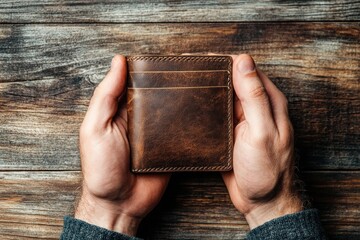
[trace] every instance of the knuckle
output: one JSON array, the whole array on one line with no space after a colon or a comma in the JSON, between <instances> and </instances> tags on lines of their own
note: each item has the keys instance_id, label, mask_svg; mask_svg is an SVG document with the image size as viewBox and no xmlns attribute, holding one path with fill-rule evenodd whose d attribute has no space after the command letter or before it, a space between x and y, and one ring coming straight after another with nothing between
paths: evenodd
<instances>
[{"instance_id":1,"label":"knuckle","mask_svg":"<svg viewBox=\"0 0 360 240\"><path fill-rule=\"evenodd\" d=\"M288 125L287 123L285 127L283 130L280 134L279 141L279 145L280 151L286 151L292 148L294 140L293 135L294 135L294 131L292 126L290 122Z\"/></svg>"},{"instance_id":2,"label":"knuckle","mask_svg":"<svg viewBox=\"0 0 360 240\"><path fill-rule=\"evenodd\" d=\"M94 123L93 120L85 117L84 121L83 122L80 127L79 134L80 140L84 140L92 138L98 134L100 127L99 129L99 125Z\"/></svg>"},{"instance_id":3,"label":"knuckle","mask_svg":"<svg viewBox=\"0 0 360 240\"><path fill-rule=\"evenodd\" d=\"M262 146L267 144L271 138L270 134L266 131L257 131L253 134L252 135L252 139L255 145L258 146Z\"/></svg>"},{"instance_id":4,"label":"knuckle","mask_svg":"<svg viewBox=\"0 0 360 240\"><path fill-rule=\"evenodd\" d=\"M267 94L266 96L266 91L264 87L265 86L260 85L254 88L249 92L249 96L252 98L266 98Z\"/></svg>"},{"instance_id":5,"label":"knuckle","mask_svg":"<svg viewBox=\"0 0 360 240\"><path fill-rule=\"evenodd\" d=\"M105 104L105 106L110 106L112 107L114 103L118 102L117 101L115 97L111 95L107 94L103 96L103 104Z\"/></svg>"},{"instance_id":6,"label":"knuckle","mask_svg":"<svg viewBox=\"0 0 360 240\"><path fill-rule=\"evenodd\" d=\"M286 137L280 140L280 151L285 151L289 150L292 146L293 142L291 137Z\"/></svg>"}]
</instances>

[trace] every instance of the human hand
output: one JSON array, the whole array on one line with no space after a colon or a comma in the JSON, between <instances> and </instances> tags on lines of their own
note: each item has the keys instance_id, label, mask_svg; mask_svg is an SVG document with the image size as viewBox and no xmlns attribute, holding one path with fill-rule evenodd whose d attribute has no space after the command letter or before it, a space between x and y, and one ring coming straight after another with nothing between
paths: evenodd
<instances>
[{"instance_id":1,"label":"human hand","mask_svg":"<svg viewBox=\"0 0 360 240\"><path fill-rule=\"evenodd\" d=\"M297 212L302 209L302 203L293 186L294 165L293 158L293 129L288 114L286 97L255 65L251 57L247 55L234 56L233 75L233 82L236 98L234 105L234 121L235 130L234 135L233 172L223 173L223 178L229 192L232 202L239 211L244 214L247 221L252 229L272 219L288 214Z\"/></svg>"},{"instance_id":2,"label":"human hand","mask_svg":"<svg viewBox=\"0 0 360 240\"><path fill-rule=\"evenodd\" d=\"M110 70L105 78L96 88L80 130L80 146L81 162L83 177L82 194L75 212L75 217L100 227L130 235L135 235L140 222L155 206L160 200L170 178L170 174L134 174L130 172L130 150L127 138L127 117L125 93L127 72L125 57L117 55L113 58Z\"/></svg>"}]
</instances>

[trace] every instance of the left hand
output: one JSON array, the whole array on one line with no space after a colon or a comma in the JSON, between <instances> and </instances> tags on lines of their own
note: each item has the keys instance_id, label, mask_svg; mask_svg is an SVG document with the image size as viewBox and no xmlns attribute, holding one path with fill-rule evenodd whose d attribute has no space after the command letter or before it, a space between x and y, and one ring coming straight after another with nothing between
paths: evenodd
<instances>
[{"instance_id":1,"label":"left hand","mask_svg":"<svg viewBox=\"0 0 360 240\"><path fill-rule=\"evenodd\" d=\"M133 174L130 170L130 150L127 135L127 117L125 93L127 72L126 67L126 61L124 57L118 55L113 58L111 68L104 80L96 88L80 130L80 147L82 171L83 175L82 194L75 212L75 217L79 219L98 226L132 236L136 235L138 225L143 218L154 208L161 198L170 178L170 174Z\"/></svg>"}]
</instances>

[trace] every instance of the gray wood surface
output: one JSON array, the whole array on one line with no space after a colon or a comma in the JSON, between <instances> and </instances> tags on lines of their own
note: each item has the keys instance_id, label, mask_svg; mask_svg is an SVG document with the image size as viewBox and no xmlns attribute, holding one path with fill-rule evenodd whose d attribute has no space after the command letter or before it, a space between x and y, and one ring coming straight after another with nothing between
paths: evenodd
<instances>
[{"instance_id":1,"label":"gray wood surface","mask_svg":"<svg viewBox=\"0 0 360 240\"><path fill-rule=\"evenodd\" d=\"M143 0L119 1L83 0L78 1L66 0L61 1L51 0L32 1L26 0L4 0L0 2L0 22L7 23L47 23L51 22L55 23L104 22L109 23L144 22L213 22L260 21L351 21L360 19L360 2L348 0L329 0L323 1L319 0L309 1L278 0L274 1L264 0L259 1L245 0L237 0L217 1L213 0L201 1L168 1L164 0L156 1L141 1Z\"/></svg>"},{"instance_id":2,"label":"gray wood surface","mask_svg":"<svg viewBox=\"0 0 360 240\"><path fill-rule=\"evenodd\" d=\"M308 195L320 212L322 222L331 239L360 239L360 228L360 121L360 2L347 0L329 1L172 1L84 1L58 1L46 0L40 1L0 0L0 239L58 239L62 226L62 216L72 213L75 198L79 191L80 171L78 148L78 131L93 90L107 72L112 57L115 53L130 54L169 54L217 52L226 54L251 53L259 65L288 97L290 114L295 129L296 145L301 177L305 183ZM245 219L233 207L220 177L217 173L187 174L175 174L161 203L142 224L139 235L148 239L243 239L248 229Z\"/></svg>"}]
</instances>

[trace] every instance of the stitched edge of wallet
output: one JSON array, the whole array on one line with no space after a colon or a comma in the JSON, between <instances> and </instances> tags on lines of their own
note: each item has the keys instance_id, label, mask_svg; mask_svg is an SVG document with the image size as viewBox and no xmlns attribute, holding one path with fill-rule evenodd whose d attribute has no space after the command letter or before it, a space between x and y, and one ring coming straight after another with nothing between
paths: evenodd
<instances>
[{"instance_id":1,"label":"stitched edge of wallet","mask_svg":"<svg viewBox=\"0 0 360 240\"><path fill-rule=\"evenodd\" d=\"M227 62L228 60L230 67L229 65L228 70L231 70L231 62L227 56L215 56L217 55L211 56L189 56L183 55L185 56L132 56L126 57L128 61L138 61L142 60L153 61L199 61L208 61L210 60L216 62Z\"/></svg>"},{"instance_id":2,"label":"stitched edge of wallet","mask_svg":"<svg viewBox=\"0 0 360 240\"><path fill-rule=\"evenodd\" d=\"M142 168L140 169L136 168L132 168L132 171L137 173L159 171L159 172L174 171L189 171L208 170L212 171L231 170L232 166L231 161L233 137L232 131L233 127L233 118L232 114L233 110L232 106L233 90L232 86L231 79L232 62L229 57L225 56L134 56L130 57L126 57L128 61L138 61L142 60L153 61L208 61L210 60L216 62L228 62L228 77L227 82L229 90L227 92L228 99L227 108L228 132L227 136L228 138L227 166L198 166L194 167L190 166L186 167L164 167Z\"/></svg>"}]
</instances>

